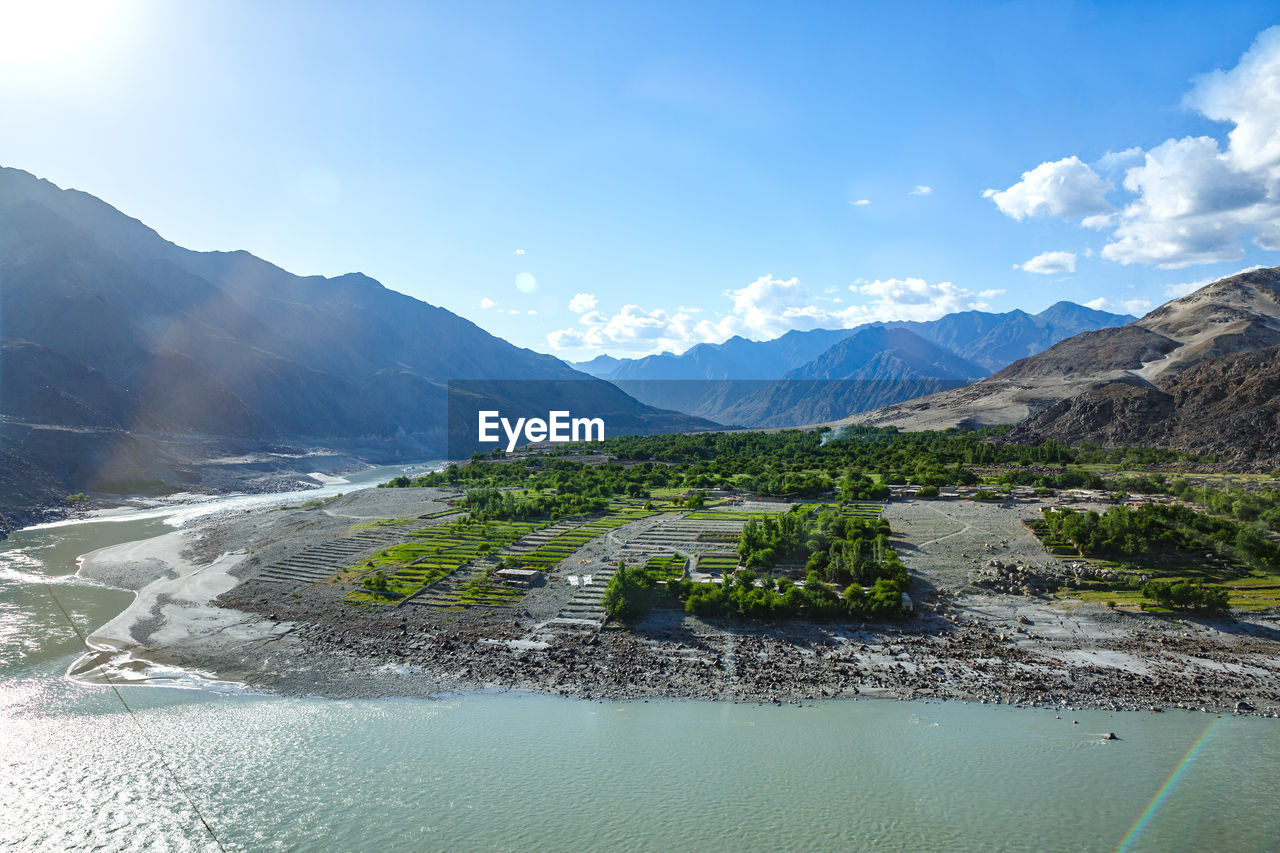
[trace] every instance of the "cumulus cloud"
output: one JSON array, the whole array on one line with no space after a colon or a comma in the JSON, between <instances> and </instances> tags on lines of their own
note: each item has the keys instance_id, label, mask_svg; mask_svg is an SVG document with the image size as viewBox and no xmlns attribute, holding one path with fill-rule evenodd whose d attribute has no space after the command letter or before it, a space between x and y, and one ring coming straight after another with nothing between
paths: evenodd
<instances>
[{"instance_id":1,"label":"cumulus cloud","mask_svg":"<svg viewBox=\"0 0 1280 853\"><path fill-rule=\"evenodd\" d=\"M1098 298L1085 302L1084 306L1092 309L1108 311L1115 313L1124 313L1141 316L1148 312L1155 304L1150 300L1138 298L1127 300L1113 301L1103 297Z\"/></svg>"},{"instance_id":2,"label":"cumulus cloud","mask_svg":"<svg viewBox=\"0 0 1280 853\"><path fill-rule=\"evenodd\" d=\"M853 206L866 206L871 204L870 199L860 199L850 202Z\"/></svg>"},{"instance_id":3,"label":"cumulus cloud","mask_svg":"<svg viewBox=\"0 0 1280 853\"><path fill-rule=\"evenodd\" d=\"M1108 212L1111 208L1105 197L1109 185L1089 166L1073 155L1056 161L1042 163L1034 169L1023 173L1020 181L1004 190L986 189L982 196L992 199L1002 212L1018 221L1033 217L1049 216L1068 220Z\"/></svg>"},{"instance_id":4,"label":"cumulus cloud","mask_svg":"<svg viewBox=\"0 0 1280 853\"><path fill-rule=\"evenodd\" d=\"M981 310L989 307L986 300L1004 291L992 289L976 293L947 282L932 284L918 278L892 279L856 282L848 289L871 299L863 303L851 305L836 313L845 328L870 322L900 320L932 320L950 313L974 309Z\"/></svg>"},{"instance_id":5,"label":"cumulus cloud","mask_svg":"<svg viewBox=\"0 0 1280 853\"><path fill-rule=\"evenodd\" d=\"M908 192L911 195L923 196L932 194L933 190L932 186L922 185L918 185Z\"/></svg>"},{"instance_id":6,"label":"cumulus cloud","mask_svg":"<svg viewBox=\"0 0 1280 853\"><path fill-rule=\"evenodd\" d=\"M719 343L737 334L757 340L771 339L794 329L847 328L874 321L934 319L951 312L988 307L986 301L1002 291L990 290L975 293L948 282L932 283L916 278L858 281L847 288L858 297L856 304L843 305L842 299L827 297L830 307L822 307L798 279L765 275L741 288L724 291L729 304L726 311L705 319L696 318L697 310L682 307L671 313L661 309L647 310L635 304L625 305L613 315L590 309L580 316L577 327L550 332L547 340L553 349L585 348L634 354L648 354L666 351L681 352L700 342Z\"/></svg>"},{"instance_id":7,"label":"cumulus cloud","mask_svg":"<svg viewBox=\"0 0 1280 853\"><path fill-rule=\"evenodd\" d=\"M525 255L526 251L520 248L516 248L518 249L513 250L513 254L518 256Z\"/></svg>"},{"instance_id":8,"label":"cumulus cloud","mask_svg":"<svg viewBox=\"0 0 1280 853\"><path fill-rule=\"evenodd\" d=\"M584 334L574 329L566 329L550 332L547 337L550 346L557 350L581 348L587 346Z\"/></svg>"},{"instance_id":9,"label":"cumulus cloud","mask_svg":"<svg viewBox=\"0 0 1280 853\"><path fill-rule=\"evenodd\" d=\"M485 297L480 300L480 309L488 309L494 307L497 303L493 300L487 297Z\"/></svg>"},{"instance_id":10,"label":"cumulus cloud","mask_svg":"<svg viewBox=\"0 0 1280 853\"><path fill-rule=\"evenodd\" d=\"M596 307L598 303L597 297L593 294L587 293L577 293L569 302L568 307L573 313L582 314Z\"/></svg>"},{"instance_id":11,"label":"cumulus cloud","mask_svg":"<svg viewBox=\"0 0 1280 853\"><path fill-rule=\"evenodd\" d=\"M1165 268L1237 260L1245 253L1239 241L1257 220L1275 216L1277 204L1268 201L1265 185L1254 176L1233 169L1228 155L1220 150L1217 140L1207 137L1189 137L1178 140L1169 140L1146 153L1142 164L1127 170L1123 187L1137 197L1124 209L1110 241L1102 250L1102 258L1126 264L1135 263L1152 264Z\"/></svg>"},{"instance_id":12,"label":"cumulus cloud","mask_svg":"<svg viewBox=\"0 0 1280 853\"><path fill-rule=\"evenodd\" d=\"M1228 134L1228 155L1234 167L1244 172L1264 172L1275 178L1280 164L1280 27L1273 27L1261 33L1233 70L1216 70L1199 78L1184 100L1186 104L1212 120L1232 123L1234 127Z\"/></svg>"},{"instance_id":13,"label":"cumulus cloud","mask_svg":"<svg viewBox=\"0 0 1280 853\"><path fill-rule=\"evenodd\" d=\"M1050 274L1075 273L1077 254L1064 251L1048 251L1034 257L1020 265L1014 266L1027 272L1039 274Z\"/></svg>"},{"instance_id":14,"label":"cumulus cloud","mask_svg":"<svg viewBox=\"0 0 1280 853\"><path fill-rule=\"evenodd\" d=\"M1136 147L1105 154L1096 165L1103 174L1116 176L1125 198L1117 210L1104 197L1116 187L1076 157L1040 164L1009 190L985 192L1002 211L1016 219L1052 214L1069 220L1080 216L1082 226L1111 232L1100 256L1122 264L1143 264L1168 269L1236 260L1244 256L1246 240L1267 251L1280 251L1280 26L1263 31L1233 69L1214 71L1197 79L1183 102L1209 119L1232 125L1224 141L1207 136L1170 139L1147 150Z\"/></svg>"}]
</instances>

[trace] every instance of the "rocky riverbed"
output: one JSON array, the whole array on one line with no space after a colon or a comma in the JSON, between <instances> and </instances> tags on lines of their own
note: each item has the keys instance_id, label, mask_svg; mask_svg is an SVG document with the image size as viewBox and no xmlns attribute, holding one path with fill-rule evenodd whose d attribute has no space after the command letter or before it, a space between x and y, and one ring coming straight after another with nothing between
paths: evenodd
<instances>
[{"instance_id":1,"label":"rocky riverbed","mask_svg":"<svg viewBox=\"0 0 1280 853\"><path fill-rule=\"evenodd\" d=\"M675 609L658 609L637 624L572 625L557 631L548 627L566 599L567 572L600 572L632 538L663 522L646 519L596 540L551 574L550 582L511 607L450 610L421 606L355 607L342 602L341 586L322 582L287 588L254 580L273 559L344 535L356 519L405 516L444 506L435 490L366 490L313 509L215 515L187 533L186 558L199 563L240 547L249 553L230 570L241 581L215 601L244 625L253 621L268 630L217 631L183 644L142 642L136 653L152 660L209 670L273 693L338 697L433 694L481 689L517 689L589 698L679 697L768 702L846 697L945 698L1066 708L1143 709L1177 707L1280 716L1280 619L1273 612L1210 620L1124 613L1054 598L1027 584L1001 581L995 589L972 583L975 569L988 564L1034 566L1040 573L1062 570L1020 524L1026 508L936 502L892 505L886 514L900 534L896 543L915 576L916 617L895 625L744 624L695 618Z\"/></svg>"}]
</instances>

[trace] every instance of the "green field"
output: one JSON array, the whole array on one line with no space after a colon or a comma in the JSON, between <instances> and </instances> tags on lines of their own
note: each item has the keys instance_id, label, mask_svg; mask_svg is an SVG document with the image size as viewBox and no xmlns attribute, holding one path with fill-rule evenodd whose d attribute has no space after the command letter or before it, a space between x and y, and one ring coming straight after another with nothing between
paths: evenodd
<instances>
[{"instance_id":1,"label":"green field","mask_svg":"<svg viewBox=\"0 0 1280 853\"><path fill-rule=\"evenodd\" d=\"M1117 579L1082 579L1073 586L1059 591L1060 597L1129 609L1162 612L1166 610L1147 597L1138 589L1140 576L1162 581L1177 582L1183 581L1225 587L1228 592L1228 602L1231 609L1260 610L1280 607L1280 574L1235 563L1213 554L1189 552L1120 562L1085 556L1069 542L1051 539L1042 519L1025 522L1052 555L1117 573Z\"/></svg>"},{"instance_id":2,"label":"green field","mask_svg":"<svg viewBox=\"0 0 1280 853\"><path fill-rule=\"evenodd\" d=\"M359 589L348 596L349 601L382 603L403 598L449 575L478 557L496 552L531 532L547 525L548 521L530 522L515 522L499 521L477 522L466 517L412 532L412 541L382 549L349 570L365 577L380 571L387 577L390 597Z\"/></svg>"},{"instance_id":3,"label":"green field","mask_svg":"<svg viewBox=\"0 0 1280 853\"><path fill-rule=\"evenodd\" d=\"M679 554L672 554L665 556L659 556L650 558L645 565L645 569L659 573L660 579L665 581L682 579L689 561L686 556Z\"/></svg>"},{"instance_id":4,"label":"green field","mask_svg":"<svg viewBox=\"0 0 1280 853\"><path fill-rule=\"evenodd\" d=\"M412 532L412 541L382 549L344 573L347 577L370 578L381 572L387 579L387 594L361 588L348 593L347 600L353 603L392 603L400 601L449 576L482 556L501 556L501 551L530 533L551 525L551 520L528 521L476 521L466 517ZM546 571L594 539L617 527L655 514L632 501L616 501L605 515L559 533L528 554L510 555L523 567ZM521 592L490 583L487 574L483 577L469 582L451 595L459 595L461 605L505 603L520 597Z\"/></svg>"}]
</instances>

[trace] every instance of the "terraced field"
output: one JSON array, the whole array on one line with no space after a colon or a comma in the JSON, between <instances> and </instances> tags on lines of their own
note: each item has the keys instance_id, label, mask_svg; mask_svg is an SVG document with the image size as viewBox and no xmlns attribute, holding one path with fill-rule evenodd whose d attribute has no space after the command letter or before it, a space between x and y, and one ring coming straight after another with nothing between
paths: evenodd
<instances>
[{"instance_id":1,"label":"terraced field","mask_svg":"<svg viewBox=\"0 0 1280 853\"><path fill-rule=\"evenodd\" d=\"M661 580L679 580L684 577L689 558L681 554L676 553L669 555L652 557L644 565L645 570L661 572Z\"/></svg>"},{"instance_id":2,"label":"terraced field","mask_svg":"<svg viewBox=\"0 0 1280 853\"><path fill-rule=\"evenodd\" d=\"M499 607L514 604L522 598L526 590L509 587L500 582L495 582L491 576L492 572L498 568L499 564L496 558L483 558L459 570L449 577L441 580L408 599L405 604L415 606L432 606L447 609L464 609L472 607Z\"/></svg>"},{"instance_id":3,"label":"terraced field","mask_svg":"<svg viewBox=\"0 0 1280 853\"><path fill-rule=\"evenodd\" d=\"M854 518L873 519L878 518L883 514L885 504L876 502L861 502L859 503L853 503L839 507L842 515L848 518Z\"/></svg>"},{"instance_id":4,"label":"terraced field","mask_svg":"<svg viewBox=\"0 0 1280 853\"><path fill-rule=\"evenodd\" d=\"M653 515L654 511L644 510L641 505L630 503L619 503L601 518L580 523L561 522L562 527L553 535L544 539L533 537L529 540L533 547L526 548L524 542L507 550L509 554L519 557L522 566L545 571L563 560L594 539L618 527Z\"/></svg>"},{"instance_id":5,"label":"terraced field","mask_svg":"<svg viewBox=\"0 0 1280 853\"><path fill-rule=\"evenodd\" d=\"M363 603L384 603L401 600L442 579L481 557L494 553L538 529L547 526L548 522L474 521L468 517L415 531L410 534L410 541L380 550L351 569L367 576L381 570L387 577L390 597L365 590L355 590L347 596L349 601Z\"/></svg>"},{"instance_id":6,"label":"terraced field","mask_svg":"<svg viewBox=\"0 0 1280 853\"><path fill-rule=\"evenodd\" d=\"M381 569L387 576L394 597L360 589L349 594L347 600L359 603L400 603L448 608L509 605L523 598L524 590L510 588L490 578L502 557L514 557L521 567L547 571L591 541L622 525L654 515L636 502L617 502L603 517L530 522L480 522L463 519L413 533L414 541L380 551L354 568L368 576Z\"/></svg>"}]
</instances>

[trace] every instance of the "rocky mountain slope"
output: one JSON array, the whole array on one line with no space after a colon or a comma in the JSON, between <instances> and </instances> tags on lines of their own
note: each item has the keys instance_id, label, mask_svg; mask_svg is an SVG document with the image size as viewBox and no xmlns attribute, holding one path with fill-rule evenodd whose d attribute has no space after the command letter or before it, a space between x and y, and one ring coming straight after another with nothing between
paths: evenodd
<instances>
[{"instance_id":1,"label":"rocky mountain slope","mask_svg":"<svg viewBox=\"0 0 1280 853\"><path fill-rule=\"evenodd\" d=\"M1046 438L1114 444L1155 444L1261 465L1280 465L1280 288L1280 268L1252 270L1211 283L1189 295L1166 303L1128 326L1080 334L971 385L854 416L845 421L897 425L906 428L939 428L961 424L1021 423L1008 439L1012 441L1037 441Z\"/></svg>"},{"instance_id":2,"label":"rocky mountain slope","mask_svg":"<svg viewBox=\"0 0 1280 853\"><path fill-rule=\"evenodd\" d=\"M151 229L89 194L61 189L18 169L0 168L0 338L4 347L0 409L10 466L23 459L45 471L45 479L73 492L94 487L109 459L86 465L84 442L63 443L61 452L35 446L49 436L31 429L51 427L127 434L133 438L214 440L222 450L285 442L292 445L336 447L369 459L431 458L445 454L448 383L452 380L556 382L539 409L562 408L603 416L615 431L641 432L706 428L710 423L641 404L605 382L575 371L556 358L511 345L450 312L393 291L358 273L331 278L297 276L244 252L193 252L165 240ZM172 463L148 471L145 452L132 456L142 462L110 476L172 479ZM511 393L512 415L529 415L517 389ZM0 510L14 512L18 502L9 495ZM502 403L503 391L497 386L490 396Z\"/></svg>"}]
</instances>

